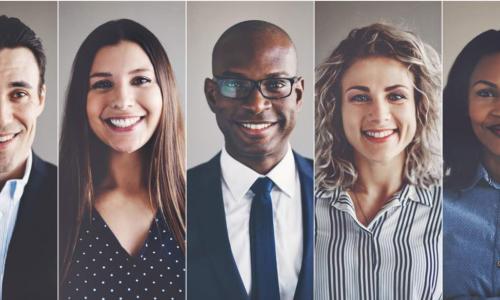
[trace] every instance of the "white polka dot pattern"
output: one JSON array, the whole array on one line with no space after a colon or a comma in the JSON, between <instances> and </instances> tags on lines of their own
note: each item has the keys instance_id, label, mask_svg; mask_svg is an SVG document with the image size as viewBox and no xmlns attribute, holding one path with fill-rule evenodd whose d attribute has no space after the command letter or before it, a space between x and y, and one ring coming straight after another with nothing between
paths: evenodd
<instances>
[{"instance_id":1,"label":"white polka dot pattern","mask_svg":"<svg viewBox=\"0 0 500 300\"><path fill-rule=\"evenodd\" d=\"M158 213L150 228L149 234L142 248L136 257L132 257L123 249L114 235L96 210L93 210L93 215L89 224L82 225L72 265L62 291L62 299L184 299L185 259L179 246L162 217L160 213Z\"/></svg>"}]
</instances>

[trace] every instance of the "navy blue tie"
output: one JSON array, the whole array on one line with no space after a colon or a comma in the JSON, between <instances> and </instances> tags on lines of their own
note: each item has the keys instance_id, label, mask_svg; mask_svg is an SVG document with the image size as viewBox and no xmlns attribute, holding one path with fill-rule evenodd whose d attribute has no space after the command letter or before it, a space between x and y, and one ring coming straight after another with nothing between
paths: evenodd
<instances>
[{"instance_id":1,"label":"navy blue tie","mask_svg":"<svg viewBox=\"0 0 500 300\"><path fill-rule=\"evenodd\" d=\"M268 177L262 177L257 179L251 188L255 195L252 202L250 217L250 234L252 279L251 300L280 300L275 247L271 193L273 183Z\"/></svg>"}]
</instances>

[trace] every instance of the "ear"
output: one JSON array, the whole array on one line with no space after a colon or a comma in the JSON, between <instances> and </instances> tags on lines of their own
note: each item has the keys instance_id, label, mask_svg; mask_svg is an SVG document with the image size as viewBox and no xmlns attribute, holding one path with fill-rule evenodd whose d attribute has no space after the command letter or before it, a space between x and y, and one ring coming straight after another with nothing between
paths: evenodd
<instances>
[{"instance_id":1,"label":"ear","mask_svg":"<svg viewBox=\"0 0 500 300\"><path fill-rule=\"evenodd\" d=\"M208 78L205 79L204 87L204 91L206 98L208 104L212 112L215 112L216 101L217 91L217 85L212 79Z\"/></svg>"},{"instance_id":2,"label":"ear","mask_svg":"<svg viewBox=\"0 0 500 300\"><path fill-rule=\"evenodd\" d=\"M46 86L47 85L43 84L39 92L39 102L34 104L38 107L37 112L37 116L39 116L42 112L44 110L46 97Z\"/></svg>"},{"instance_id":3,"label":"ear","mask_svg":"<svg viewBox=\"0 0 500 300\"><path fill-rule=\"evenodd\" d=\"M298 110L300 110L302 106L303 101L304 87L304 79L301 77L299 77L299 78L296 84L295 83L296 102Z\"/></svg>"}]
</instances>

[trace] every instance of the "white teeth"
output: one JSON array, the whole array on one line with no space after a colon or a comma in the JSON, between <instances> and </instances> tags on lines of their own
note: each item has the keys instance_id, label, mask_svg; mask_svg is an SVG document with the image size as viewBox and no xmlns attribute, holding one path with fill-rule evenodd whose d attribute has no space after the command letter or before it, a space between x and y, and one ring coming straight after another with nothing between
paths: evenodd
<instances>
[{"instance_id":1,"label":"white teeth","mask_svg":"<svg viewBox=\"0 0 500 300\"><path fill-rule=\"evenodd\" d=\"M12 134L8 135L0 136L0 141L1 143L6 142L12 139L15 135L16 134Z\"/></svg>"},{"instance_id":2,"label":"white teeth","mask_svg":"<svg viewBox=\"0 0 500 300\"><path fill-rule=\"evenodd\" d=\"M382 138L386 137L390 135L395 131L393 130L384 130L382 131L365 131L364 133L369 136L371 137L378 138Z\"/></svg>"},{"instance_id":3,"label":"white teeth","mask_svg":"<svg viewBox=\"0 0 500 300\"><path fill-rule=\"evenodd\" d=\"M113 125L117 127L124 128L131 126L138 122L140 119L140 117L133 117L129 118L112 118L108 120L111 122L112 126Z\"/></svg>"},{"instance_id":4,"label":"white teeth","mask_svg":"<svg viewBox=\"0 0 500 300\"><path fill-rule=\"evenodd\" d=\"M261 123L257 124L253 123L242 123L242 126L249 129L258 130L264 129L269 127L273 124L271 123Z\"/></svg>"}]
</instances>

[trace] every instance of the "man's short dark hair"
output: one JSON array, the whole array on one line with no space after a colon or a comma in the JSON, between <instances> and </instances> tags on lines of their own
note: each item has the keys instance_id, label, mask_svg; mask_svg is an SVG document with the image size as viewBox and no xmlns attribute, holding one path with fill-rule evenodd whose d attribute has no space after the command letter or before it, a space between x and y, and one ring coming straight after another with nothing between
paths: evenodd
<instances>
[{"instance_id":1,"label":"man's short dark hair","mask_svg":"<svg viewBox=\"0 0 500 300\"><path fill-rule=\"evenodd\" d=\"M14 49L12 48L23 47L28 48L33 53L39 68L40 77L39 82L39 86L40 90L45 81L44 76L45 74L46 58L40 38L36 36L35 32L17 18L0 15L0 50L5 48Z\"/></svg>"}]
</instances>

